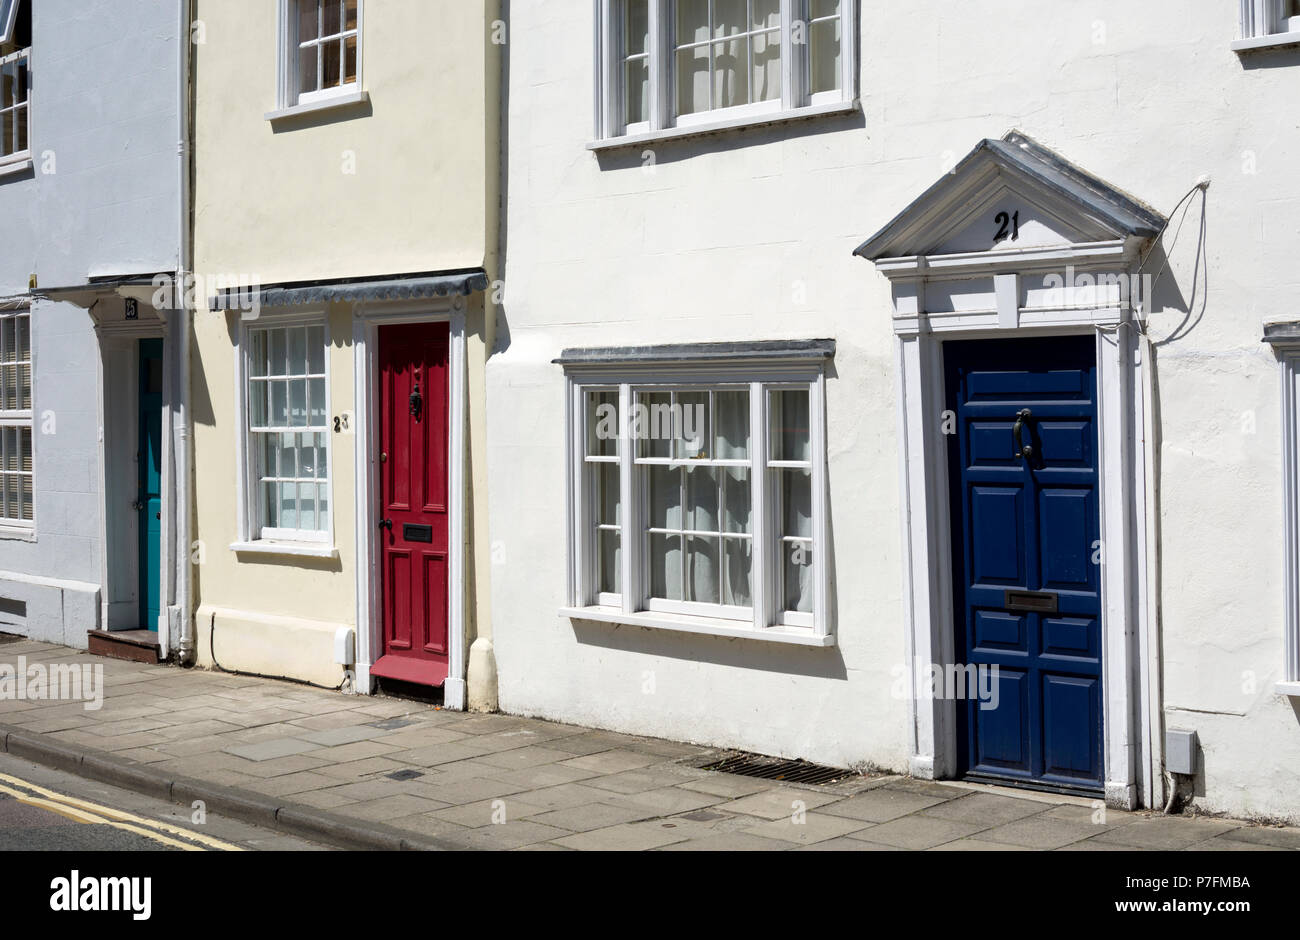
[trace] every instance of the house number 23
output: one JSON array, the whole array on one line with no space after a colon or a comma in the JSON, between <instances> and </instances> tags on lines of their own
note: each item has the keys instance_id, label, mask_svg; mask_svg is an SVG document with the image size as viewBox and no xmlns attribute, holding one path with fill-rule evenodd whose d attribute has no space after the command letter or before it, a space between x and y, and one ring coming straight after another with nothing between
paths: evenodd
<instances>
[{"instance_id":1,"label":"house number 23","mask_svg":"<svg viewBox=\"0 0 1300 940\"><path fill-rule=\"evenodd\" d=\"M995 237L995 244L1000 242L1010 237L1012 241L1017 241L1019 237L1019 212L1010 215L1006 212L1000 212L995 218L995 223L1000 227Z\"/></svg>"}]
</instances>

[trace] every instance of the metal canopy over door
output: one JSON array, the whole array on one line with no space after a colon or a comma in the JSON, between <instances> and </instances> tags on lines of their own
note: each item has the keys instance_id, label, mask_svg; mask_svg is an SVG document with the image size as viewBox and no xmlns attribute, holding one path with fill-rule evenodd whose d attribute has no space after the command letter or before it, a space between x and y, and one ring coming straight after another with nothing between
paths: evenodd
<instances>
[{"instance_id":1,"label":"metal canopy over door","mask_svg":"<svg viewBox=\"0 0 1300 940\"><path fill-rule=\"evenodd\" d=\"M959 766L969 777L1093 793L1104 787L1096 352L1092 336L945 343L946 405L956 415L956 433L949 439L957 664L998 668L996 708L983 707L969 696L958 701Z\"/></svg>"},{"instance_id":2,"label":"metal canopy over door","mask_svg":"<svg viewBox=\"0 0 1300 940\"><path fill-rule=\"evenodd\" d=\"M449 548L449 326L444 323L388 326L379 330L380 517L381 577L382 655L370 670L376 676L429 686L442 686L449 674L448 622Z\"/></svg>"},{"instance_id":3,"label":"metal canopy over door","mask_svg":"<svg viewBox=\"0 0 1300 940\"><path fill-rule=\"evenodd\" d=\"M161 471L162 445L163 365L163 339L141 339L139 343L137 486L136 510L138 517L138 582L141 629L158 631L160 610L161 560Z\"/></svg>"}]
</instances>

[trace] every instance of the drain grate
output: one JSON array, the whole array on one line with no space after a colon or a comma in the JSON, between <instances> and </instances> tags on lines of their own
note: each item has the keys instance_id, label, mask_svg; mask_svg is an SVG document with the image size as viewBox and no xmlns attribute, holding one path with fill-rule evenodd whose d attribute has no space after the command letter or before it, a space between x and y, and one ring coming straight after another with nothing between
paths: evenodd
<instances>
[{"instance_id":1,"label":"drain grate","mask_svg":"<svg viewBox=\"0 0 1300 940\"><path fill-rule=\"evenodd\" d=\"M410 769L404 769L384 775L389 779L401 782L413 780L423 777L424 773Z\"/></svg>"},{"instance_id":2,"label":"drain grate","mask_svg":"<svg viewBox=\"0 0 1300 940\"><path fill-rule=\"evenodd\" d=\"M788 760L747 753L734 753L719 761L711 761L700 769L741 776L813 785L829 785L857 775L852 771L815 764L800 760Z\"/></svg>"}]
</instances>

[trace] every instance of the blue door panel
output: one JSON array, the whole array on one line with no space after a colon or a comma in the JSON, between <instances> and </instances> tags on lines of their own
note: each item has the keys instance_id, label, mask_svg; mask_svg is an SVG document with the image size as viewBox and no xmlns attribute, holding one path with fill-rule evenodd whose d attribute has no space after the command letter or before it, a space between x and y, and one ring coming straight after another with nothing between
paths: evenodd
<instances>
[{"instance_id":1,"label":"blue door panel","mask_svg":"<svg viewBox=\"0 0 1300 940\"><path fill-rule=\"evenodd\" d=\"M1095 792L1103 787L1100 571L1095 561L1100 537L1095 348L1092 338L1063 338L945 343L946 406L957 415L958 433L948 436L954 573L955 648L959 663L999 669L997 708L958 698L959 758L965 774L1019 783ZM1021 444L1033 448L1029 459L1019 457L1012 430L1025 408L1032 416L1022 423ZM1027 593L1047 608L1029 611L1017 596Z\"/></svg>"},{"instance_id":2,"label":"blue door panel","mask_svg":"<svg viewBox=\"0 0 1300 940\"><path fill-rule=\"evenodd\" d=\"M977 730L976 738L979 748L978 765L997 770L1025 773L1030 769L1031 752L1028 746L1029 716L1031 705L1031 678L1026 672L1003 668L999 671L997 709L973 709Z\"/></svg>"},{"instance_id":3,"label":"blue door panel","mask_svg":"<svg viewBox=\"0 0 1300 940\"><path fill-rule=\"evenodd\" d=\"M1100 678L1046 674L1043 678L1043 687L1045 775L1071 781L1100 779L1102 771L1100 756L1100 737L1092 734L1093 725L1100 721Z\"/></svg>"}]
</instances>

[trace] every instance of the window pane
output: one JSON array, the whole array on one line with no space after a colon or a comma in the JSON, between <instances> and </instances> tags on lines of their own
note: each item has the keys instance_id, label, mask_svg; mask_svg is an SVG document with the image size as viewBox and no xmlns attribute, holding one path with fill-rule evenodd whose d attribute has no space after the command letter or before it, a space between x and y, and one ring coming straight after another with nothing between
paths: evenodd
<instances>
[{"instance_id":1,"label":"window pane","mask_svg":"<svg viewBox=\"0 0 1300 940\"><path fill-rule=\"evenodd\" d=\"M677 54L677 114L684 115L706 112L710 107L711 90L708 45L679 50Z\"/></svg>"},{"instance_id":2,"label":"window pane","mask_svg":"<svg viewBox=\"0 0 1300 940\"><path fill-rule=\"evenodd\" d=\"M600 593L621 594L621 539L619 531L601 530L598 539L597 568L598 566L597 589Z\"/></svg>"},{"instance_id":3,"label":"window pane","mask_svg":"<svg viewBox=\"0 0 1300 940\"><path fill-rule=\"evenodd\" d=\"M780 473L782 485L781 497L783 526L782 533L788 537L812 538L812 499L811 472L804 470L781 470Z\"/></svg>"},{"instance_id":4,"label":"window pane","mask_svg":"<svg viewBox=\"0 0 1300 940\"><path fill-rule=\"evenodd\" d=\"M687 485L687 529L694 531L711 532L719 531L718 518L718 480L715 469L708 467L699 467L686 471Z\"/></svg>"},{"instance_id":5,"label":"window pane","mask_svg":"<svg viewBox=\"0 0 1300 940\"><path fill-rule=\"evenodd\" d=\"M716 439L715 452L717 459L744 460L749 458L750 434L750 408L748 391L719 391L714 394Z\"/></svg>"},{"instance_id":6,"label":"window pane","mask_svg":"<svg viewBox=\"0 0 1300 940\"><path fill-rule=\"evenodd\" d=\"M275 436L278 459L278 478L291 479L298 477L299 473L298 464L298 453L296 447L297 436L293 434L281 434Z\"/></svg>"},{"instance_id":7,"label":"window pane","mask_svg":"<svg viewBox=\"0 0 1300 940\"><path fill-rule=\"evenodd\" d=\"M337 35L341 30L342 0L323 0L324 24L321 36L328 36Z\"/></svg>"},{"instance_id":8,"label":"window pane","mask_svg":"<svg viewBox=\"0 0 1300 940\"><path fill-rule=\"evenodd\" d=\"M621 498L620 469L617 464L595 464L596 478L597 525L621 525Z\"/></svg>"},{"instance_id":9,"label":"window pane","mask_svg":"<svg viewBox=\"0 0 1300 940\"><path fill-rule=\"evenodd\" d=\"M307 343L309 358L308 369L311 374L320 375L325 374L324 359L325 355L324 336L324 327L313 327L308 330Z\"/></svg>"},{"instance_id":10,"label":"window pane","mask_svg":"<svg viewBox=\"0 0 1300 940\"><path fill-rule=\"evenodd\" d=\"M772 459L782 461L807 461L811 459L811 448L809 426L809 392L801 390L795 391L776 391L771 394L770 405Z\"/></svg>"},{"instance_id":11,"label":"window pane","mask_svg":"<svg viewBox=\"0 0 1300 940\"><path fill-rule=\"evenodd\" d=\"M638 396L639 407L635 416L636 432L637 438L640 443L640 452L643 457L660 459L672 457L672 444L675 434L674 411L672 405L672 396L668 393L648 393Z\"/></svg>"},{"instance_id":12,"label":"window pane","mask_svg":"<svg viewBox=\"0 0 1300 940\"><path fill-rule=\"evenodd\" d=\"M676 458L682 459L705 458L710 457L709 450L711 435L709 424L710 395L706 392L691 392L677 394L673 416L677 434Z\"/></svg>"},{"instance_id":13,"label":"window pane","mask_svg":"<svg viewBox=\"0 0 1300 940\"><path fill-rule=\"evenodd\" d=\"M625 123L636 124L649 120L649 70L647 57L626 61L625 76Z\"/></svg>"},{"instance_id":14,"label":"window pane","mask_svg":"<svg viewBox=\"0 0 1300 940\"><path fill-rule=\"evenodd\" d=\"M288 338L288 350L289 374L297 376L305 375L307 370L307 356L306 352L307 334L306 329L292 329L286 331Z\"/></svg>"},{"instance_id":15,"label":"window pane","mask_svg":"<svg viewBox=\"0 0 1300 940\"><path fill-rule=\"evenodd\" d=\"M714 45L714 84L713 107L720 108L749 104L749 82L748 41L744 39L736 39Z\"/></svg>"},{"instance_id":16,"label":"window pane","mask_svg":"<svg viewBox=\"0 0 1300 940\"><path fill-rule=\"evenodd\" d=\"M782 94L781 33L777 31L761 33L751 37L751 75L752 101L780 100Z\"/></svg>"},{"instance_id":17,"label":"window pane","mask_svg":"<svg viewBox=\"0 0 1300 940\"><path fill-rule=\"evenodd\" d=\"M17 62L9 62L0 67L0 107L11 108L17 102Z\"/></svg>"},{"instance_id":18,"label":"window pane","mask_svg":"<svg viewBox=\"0 0 1300 940\"><path fill-rule=\"evenodd\" d=\"M713 0L714 11L713 38L722 38L735 35L747 31L747 25L749 20L747 0ZM706 7L706 3L699 4Z\"/></svg>"},{"instance_id":19,"label":"window pane","mask_svg":"<svg viewBox=\"0 0 1300 940\"><path fill-rule=\"evenodd\" d=\"M298 484L298 493L299 528L310 531L317 529L315 500L317 487L313 484Z\"/></svg>"},{"instance_id":20,"label":"window pane","mask_svg":"<svg viewBox=\"0 0 1300 940\"><path fill-rule=\"evenodd\" d=\"M355 30L358 25L358 0L345 0L345 29L350 30Z\"/></svg>"},{"instance_id":21,"label":"window pane","mask_svg":"<svg viewBox=\"0 0 1300 940\"><path fill-rule=\"evenodd\" d=\"M648 8L649 4L648 0L627 0L627 7L624 55L628 57L648 53L649 49L648 37L649 31Z\"/></svg>"},{"instance_id":22,"label":"window pane","mask_svg":"<svg viewBox=\"0 0 1300 940\"><path fill-rule=\"evenodd\" d=\"M288 529L294 529L298 527L297 503L296 497L297 493L297 483L275 483L278 492L279 504L279 520L278 527Z\"/></svg>"},{"instance_id":23,"label":"window pane","mask_svg":"<svg viewBox=\"0 0 1300 940\"><path fill-rule=\"evenodd\" d=\"M315 460L316 478L319 480L326 480L328 473L328 469L327 434L316 434L314 438Z\"/></svg>"},{"instance_id":24,"label":"window pane","mask_svg":"<svg viewBox=\"0 0 1300 940\"><path fill-rule=\"evenodd\" d=\"M333 88L341 85L342 59L342 41L331 41L324 44L322 48L323 56L323 75L322 88Z\"/></svg>"},{"instance_id":25,"label":"window pane","mask_svg":"<svg viewBox=\"0 0 1300 940\"><path fill-rule=\"evenodd\" d=\"M305 479L311 479L316 477L323 476L324 467L318 463L318 459L323 457L323 453L318 453L315 443L319 435L304 434L298 437L297 446L297 451L299 470L298 477Z\"/></svg>"},{"instance_id":26,"label":"window pane","mask_svg":"<svg viewBox=\"0 0 1300 940\"><path fill-rule=\"evenodd\" d=\"M838 16L840 11L840 4L841 0L811 0L811 11L813 19L817 19L830 16Z\"/></svg>"},{"instance_id":27,"label":"window pane","mask_svg":"<svg viewBox=\"0 0 1300 940\"><path fill-rule=\"evenodd\" d=\"M310 408L309 425L319 427L327 424L328 404L326 398L326 383L324 379L311 379L310 384Z\"/></svg>"},{"instance_id":28,"label":"window pane","mask_svg":"<svg viewBox=\"0 0 1300 940\"><path fill-rule=\"evenodd\" d=\"M299 50L299 91L303 93L310 93L320 90L318 62L319 47L313 45Z\"/></svg>"},{"instance_id":29,"label":"window pane","mask_svg":"<svg viewBox=\"0 0 1300 940\"><path fill-rule=\"evenodd\" d=\"M813 612L812 581L812 543L795 542L785 544L784 572L783 577L784 585L783 598L785 610L797 612Z\"/></svg>"},{"instance_id":30,"label":"window pane","mask_svg":"<svg viewBox=\"0 0 1300 940\"><path fill-rule=\"evenodd\" d=\"M676 37L679 45L690 43L703 42L709 38L708 4L707 0L678 0L676 18Z\"/></svg>"},{"instance_id":31,"label":"window pane","mask_svg":"<svg viewBox=\"0 0 1300 940\"><path fill-rule=\"evenodd\" d=\"M747 468L723 468L724 496L723 531L730 533L751 533L751 518L752 498L750 482L750 473Z\"/></svg>"},{"instance_id":32,"label":"window pane","mask_svg":"<svg viewBox=\"0 0 1300 940\"><path fill-rule=\"evenodd\" d=\"M649 528L680 530L682 526L681 497L681 480L682 470L665 467L656 466L645 468L649 481Z\"/></svg>"},{"instance_id":33,"label":"window pane","mask_svg":"<svg viewBox=\"0 0 1300 940\"><path fill-rule=\"evenodd\" d=\"M299 33L298 38L300 42L307 42L318 37L320 6L320 0L299 0Z\"/></svg>"},{"instance_id":34,"label":"window pane","mask_svg":"<svg viewBox=\"0 0 1300 940\"><path fill-rule=\"evenodd\" d=\"M752 606L752 552L750 539L726 539L723 544L726 555L723 577L723 594L722 603L729 606L748 607Z\"/></svg>"},{"instance_id":35,"label":"window pane","mask_svg":"<svg viewBox=\"0 0 1300 940\"><path fill-rule=\"evenodd\" d=\"M279 528L279 517L278 484L264 482L262 486L264 501L264 526L270 528Z\"/></svg>"},{"instance_id":36,"label":"window pane","mask_svg":"<svg viewBox=\"0 0 1300 940\"><path fill-rule=\"evenodd\" d=\"M840 90L842 84L841 55L841 21L836 19L823 22L814 22L810 28L810 92L815 93Z\"/></svg>"},{"instance_id":37,"label":"window pane","mask_svg":"<svg viewBox=\"0 0 1300 940\"><path fill-rule=\"evenodd\" d=\"M293 427L307 427L307 380L292 380L287 383L290 401L289 417L288 426Z\"/></svg>"},{"instance_id":38,"label":"window pane","mask_svg":"<svg viewBox=\"0 0 1300 940\"><path fill-rule=\"evenodd\" d=\"M681 600L681 537L674 535L650 535L648 539L649 546L650 592L652 597L669 600Z\"/></svg>"},{"instance_id":39,"label":"window pane","mask_svg":"<svg viewBox=\"0 0 1300 940\"><path fill-rule=\"evenodd\" d=\"M753 29L761 30L779 29L781 25L780 0L753 0L752 6L753 16L751 25Z\"/></svg>"},{"instance_id":40,"label":"window pane","mask_svg":"<svg viewBox=\"0 0 1300 940\"><path fill-rule=\"evenodd\" d=\"M720 569L719 564L721 540L716 538L688 537L687 571L686 578L687 595L686 600L698 603L719 604Z\"/></svg>"},{"instance_id":41,"label":"window pane","mask_svg":"<svg viewBox=\"0 0 1300 940\"><path fill-rule=\"evenodd\" d=\"M267 335L265 331L255 331L250 334L250 374L255 377L265 376L267 372Z\"/></svg>"},{"instance_id":42,"label":"window pane","mask_svg":"<svg viewBox=\"0 0 1300 940\"><path fill-rule=\"evenodd\" d=\"M317 508L318 530L324 532L328 532L330 524L329 508L328 503L328 487L321 483L317 488L318 492L317 499Z\"/></svg>"},{"instance_id":43,"label":"window pane","mask_svg":"<svg viewBox=\"0 0 1300 940\"><path fill-rule=\"evenodd\" d=\"M357 79L358 41L356 36L350 36L344 42L343 83L354 83Z\"/></svg>"},{"instance_id":44,"label":"window pane","mask_svg":"<svg viewBox=\"0 0 1300 940\"><path fill-rule=\"evenodd\" d=\"M586 455L591 456L616 456L618 452L619 414L619 396L617 392L589 392L586 397L587 407L586 417L587 445Z\"/></svg>"},{"instance_id":45,"label":"window pane","mask_svg":"<svg viewBox=\"0 0 1300 940\"><path fill-rule=\"evenodd\" d=\"M286 331L282 330L267 331L269 339L268 375L283 376L288 374L286 339Z\"/></svg>"}]
</instances>

